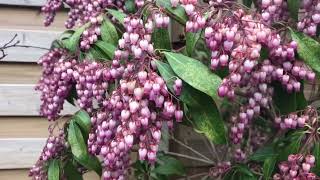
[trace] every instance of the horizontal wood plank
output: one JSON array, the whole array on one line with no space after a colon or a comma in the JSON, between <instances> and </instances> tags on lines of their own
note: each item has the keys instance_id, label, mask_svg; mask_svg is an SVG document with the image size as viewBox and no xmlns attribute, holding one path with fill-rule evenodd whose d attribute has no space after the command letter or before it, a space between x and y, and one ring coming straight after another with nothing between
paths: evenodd
<instances>
[{"instance_id":1,"label":"horizontal wood plank","mask_svg":"<svg viewBox=\"0 0 320 180\"><path fill-rule=\"evenodd\" d=\"M40 12L40 7L35 9L16 7L0 7L0 28L26 29L43 30L59 30L61 31L65 29L64 24L64 23L67 19L67 13L65 12L58 12L55 18L54 23L49 26L50 27L45 27L43 23L44 18L42 14ZM7 0L10 1L12 0Z\"/></svg>"},{"instance_id":2,"label":"horizontal wood plank","mask_svg":"<svg viewBox=\"0 0 320 180\"><path fill-rule=\"evenodd\" d=\"M8 29L0 29L0 44L2 45L8 42L16 35L18 35L17 36L14 42L19 41L19 45L28 46L32 46L44 48L50 48L52 41L56 39L59 36L60 32L58 31L31 30ZM12 47L7 49L6 48L5 52L7 55L2 61L25 62L37 62L40 57L49 50L47 50L42 49L38 48Z\"/></svg>"},{"instance_id":3,"label":"horizontal wood plank","mask_svg":"<svg viewBox=\"0 0 320 180\"><path fill-rule=\"evenodd\" d=\"M15 169L11 170L0 170L0 179L3 180L22 180L31 179L28 176L29 169ZM84 175L84 180L100 180L99 176L95 173L93 172L89 172Z\"/></svg>"},{"instance_id":4,"label":"horizontal wood plank","mask_svg":"<svg viewBox=\"0 0 320 180\"><path fill-rule=\"evenodd\" d=\"M45 4L46 2L46 0L0 0L0 4L7 5L12 5L27 6L41 6Z\"/></svg>"},{"instance_id":5,"label":"horizontal wood plank","mask_svg":"<svg viewBox=\"0 0 320 180\"><path fill-rule=\"evenodd\" d=\"M53 124L53 122L48 122L48 120L44 118L38 117L0 117L0 138L44 138L48 137L49 133L48 132L48 128L50 124ZM67 121L69 118L68 116L58 120L59 127L61 128L63 127L63 123Z\"/></svg>"},{"instance_id":6,"label":"horizontal wood plank","mask_svg":"<svg viewBox=\"0 0 320 180\"><path fill-rule=\"evenodd\" d=\"M0 84L36 84L40 78L41 72L41 66L40 66L35 63L1 63L0 68Z\"/></svg>"},{"instance_id":7,"label":"horizontal wood plank","mask_svg":"<svg viewBox=\"0 0 320 180\"><path fill-rule=\"evenodd\" d=\"M24 84L26 85L18 84L0 84L0 116L38 116L41 102L40 101L40 97L39 93L34 90L35 85L31 84ZM65 102L64 109L61 114L63 115L67 115L74 114L77 110L78 109L67 102Z\"/></svg>"},{"instance_id":8,"label":"horizontal wood plank","mask_svg":"<svg viewBox=\"0 0 320 180\"><path fill-rule=\"evenodd\" d=\"M30 168L37 160L45 143L46 139L44 138L29 138L31 139L23 138L10 138L6 139L0 139L0 157L4 157L6 158L1 158L0 165L0 169L7 169L26 168Z\"/></svg>"}]
</instances>

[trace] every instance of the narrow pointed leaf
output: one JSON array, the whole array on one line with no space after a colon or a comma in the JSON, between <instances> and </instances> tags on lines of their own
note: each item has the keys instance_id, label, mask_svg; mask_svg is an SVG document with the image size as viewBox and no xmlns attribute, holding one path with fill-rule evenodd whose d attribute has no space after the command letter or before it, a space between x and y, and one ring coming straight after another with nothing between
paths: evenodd
<instances>
[{"instance_id":1,"label":"narrow pointed leaf","mask_svg":"<svg viewBox=\"0 0 320 180\"><path fill-rule=\"evenodd\" d=\"M105 19L102 24L101 27L101 37L104 42L113 44L115 47L118 43L118 39L119 39L117 31L114 25L107 19Z\"/></svg>"},{"instance_id":2,"label":"narrow pointed leaf","mask_svg":"<svg viewBox=\"0 0 320 180\"><path fill-rule=\"evenodd\" d=\"M268 178L269 180L275 168L277 158L274 155L272 158L272 156L268 158L264 161L263 168L263 175L264 179L268 180Z\"/></svg>"},{"instance_id":3,"label":"narrow pointed leaf","mask_svg":"<svg viewBox=\"0 0 320 180\"><path fill-rule=\"evenodd\" d=\"M315 143L313 150L313 155L314 155L316 160L315 163L315 168L314 166L312 172L316 173L319 177L320 175L320 142L316 142L318 143Z\"/></svg>"},{"instance_id":4,"label":"narrow pointed leaf","mask_svg":"<svg viewBox=\"0 0 320 180\"><path fill-rule=\"evenodd\" d=\"M70 38L68 38L65 42L64 40L64 45L68 50L72 52L76 52L77 49L79 49L79 45L81 36L82 34L85 30L90 24L88 24L90 23L86 24L76 30L75 31Z\"/></svg>"},{"instance_id":5,"label":"narrow pointed leaf","mask_svg":"<svg viewBox=\"0 0 320 180\"><path fill-rule=\"evenodd\" d=\"M183 89L181 94L179 97L180 100L188 105L188 107L194 127L198 133L201 133L208 137L210 140L218 144L226 143L226 133L223 121L218 110L218 109L213 100L209 100L210 98L209 96L195 89L188 84L184 83ZM167 64L159 61L157 61L157 66L160 73L166 82L168 88L172 91L173 84L176 76L174 72L171 67Z\"/></svg>"},{"instance_id":6,"label":"narrow pointed leaf","mask_svg":"<svg viewBox=\"0 0 320 180\"><path fill-rule=\"evenodd\" d=\"M83 180L83 178L79 171L77 169L70 160L65 164L64 169L64 174L68 180Z\"/></svg>"},{"instance_id":7,"label":"narrow pointed leaf","mask_svg":"<svg viewBox=\"0 0 320 180\"><path fill-rule=\"evenodd\" d=\"M251 8L252 2L254 1L250 0L243 0L243 4L248 7Z\"/></svg>"},{"instance_id":8,"label":"narrow pointed leaf","mask_svg":"<svg viewBox=\"0 0 320 180\"><path fill-rule=\"evenodd\" d=\"M68 141L70 145L72 153L74 157L79 163L85 167L90 170L94 170L95 172L101 176L102 172L101 166L99 161L97 158L92 156L88 153L86 144L82 135L81 130L77 124L73 121L71 121L69 125L68 134Z\"/></svg>"},{"instance_id":9,"label":"narrow pointed leaf","mask_svg":"<svg viewBox=\"0 0 320 180\"><path fill-rule=\"evenodd\" d=\"M83 111L85 110L81 110L79 111L75 114L73 118L75 119L75 121L79 126L82 132L83 138L84 136L86 141L90 132L91 126L91 122L90 117L87 112Z\"/></svg>"},{"instance_id":10,"label":"narrow pointed leaf","mask_svg":"<svg viewBox=\"0 0 320 180\"><path fill-rule=\"evenodd\" d=\"M165 52L164 53L171 67L176 74L187 83L196 89L197 89L207 94L213 98L217 103L221 100L217 94L218 89L220 84L221 84L221 78L210 71L210 70L207 66L200 62L192 58L183 55L179 53Z\"/></svg>"},{"instance_id":11,"label":"narrow pointed leaf","mask_svg":"<svg viewBox=\"0 0 320 180\"><path fill-rule=\"evenodd\" d=\"M154 48L157 49L161 49L170 50L172 49L171 44L169 33L168 29L162 28L156 28L152 34L152 41L154 44Z\"/></svg>"},{"instance_id":12,"label":"narrow pointed leaf","mask_svg":"<svg viewBox=\"0 0 320 180\"><path fill-rule=\"evenodd\" d=\"M107 9L108 13L110 14L122 24L124 24L124 19L126 16L126 14L117 10L111 9Z\"/></svg>"},{"instance_id":13,"label":"narrow pointed leaf","mask_svg":"<svg viewBox=\"0 0 320 180\"><path fill-rule=\"evenodd\" d=\"M292 39L298 43L298 54L300 58L314 70L318 73L320 73L320 44L316 41L310 37L300 32L296 32L292 30L291 29L291 33Z\"/></svg>"},{"instance_id":14,"label":"narrow pointed leaf","mask_svg":"<svg viewBox=\"0 0 320 180\"><path fill-rule=\"evenodd\" d=\"M107 56L104 58L111 60L114 58L114 53L116 49L117 48L113 45L109 43L102 41L98 41L94 44Z\"/></svg>"},{"instance_id":15,"label":"narrow pointed leaf","mask_svg":"<svg viewBox=\"0 0 320 180\"><path fill-rule=\"evenodd\" d=\"M298 21L298 17L300 4L300 0L288 0L287 2L289 11L291 18L292 18L297 21Z\"/></svg>"},{"instance_id":16,"label":"narrow pointed leaf","mask_svg":"<svg viewBox=\"0 0 320 180\"><path fill-rule=\"evenodd\" d=\"M181 175L181 176L185 174L186 173L182 163L176 159L172 157L168 156L160 156L158 160L156 161L160 164L156 168L152 170L153 173L165 175Z\"/></svg>"},{"instance_id":17,"label":"narrow pointed leaf","mask_svg":"<svg viewBox=\"0 0 320 180\"><path fill-rule=\"evenodd\" d=\"M188 32L186 34L186 49L188 56L192 56L194 52L196 45L198 41L201 36L202 31L200 31L196 33Z\"/></svg>"},{"instance_id":18,"label":"narrow pointed leaf","mask_svg":"<svg viewBox=\"0 0 320 180\"><path fill-rule=\"evenodd\" d=\"M188 18L183 7L179 5L180 6L173 8L175 7L172 7L170 0L158 0L156 1L157 5L158 5L166 9L168 13L170 13L174 18L175 19L181 24L185 24L188 19Z\"/></svg>"},{"instance_id":19,"label":"narrow pointed leaf","mask_svg":"<svg viewBox=\"0 0 320 180\"><path fill-rule=\"evenodd\" d=\"M130 13L134 13L135 11L135 4L134 0L126 0L125 2L125 6L126 10Z\"/></svg>"},{"instance_id":20,"label":"narrow pointed leaf","mask_svg":"<svg viewBox=\"0 0 320 180\"><path fill-rule=\"evenodd\" d=\"M54 160L49 161L48 174L48 180L59 180L60 178L60 165L58 160L54 159Z\"/></svg>"}]
</instances>

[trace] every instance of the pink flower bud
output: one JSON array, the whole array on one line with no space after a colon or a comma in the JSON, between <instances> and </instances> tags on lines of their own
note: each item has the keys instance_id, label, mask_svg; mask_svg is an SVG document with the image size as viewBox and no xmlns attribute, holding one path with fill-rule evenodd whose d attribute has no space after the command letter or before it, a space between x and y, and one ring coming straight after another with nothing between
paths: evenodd
<instances>
[{"instance_id":1,"label":"pink flower bud","mask_svg":"<svg viewBox=\"0 0 320 180\"><path fill-rule=\"evenodd\" d=\"M179 110L176 110L175 113L175 117L177 122L182 122L183 116L183 111Z\"/></svg>"},{"instance_id":2,"label":"pink flower bud","mask_svg":"<svg viewBox=\"0 0 320 180\"><path fill-rule=\"evenodd\" d=\"M170 0L172 8L173 7L177 7L179 3L179 0Z\"/></svg>"},{"instance_id":3,"label":"pink flower bud","mask_svg":"<svg viewBox=\"0 0 320 180\"><path fill-rule=\"evenodd\" d=\"M128 145L130 148L133 144L134 137L133 136L133 135L128 135L124 137L124 138L126 145Z\"/></svg>"},{"instance_id":4,"label":"pink flower bud","mask_svg":"<svg viewBox=\"0 0 320 180\"><path fill-rule=\"evenodd\" d=\"M188 4L186 5L185 6L185 10L187 14L187 15L191 15L194 11L195 8L193 4Z\"/></svg>"},{"instance_id":5,"label":"pink flower bud","mask_svg":"<svg viewBox=\"0 0 320 180\"><path fill-rule=\"evenodd\" d=\"M133 113L137 112L138 108L139 110L140 105L137 101L133 101L129 103L129 108L131 113Z\"/></svg>"},{"instance_id":6,"label":"pink flower bud","mask_svg":"<svg viewBox=\"0 0 320 180\"><path fill-rule=\"evenodd\" d=\"M138 152L139 154L139 160L145 160L147 153L147 149L143 148L141 150L140 148Z\"/></svg>"},{"instance_id":7,"label":"pink flower bud","mask_svg":"<svg viewBox=\"0 0 320 180\"><path fill-rule=\"evenodd\" d=\"M125 120L129 119L130 116L130 112L127 110L122 110L121 113L121 117L124 121Z\"/></svg>"},{"instance_id":8,"label":"pink flower bud","mask_svg":"<svg viewBox=\"0 0 320 180\"><path fill-rule=\"evenodd\" d=\"M141 49L145 51L148 49L149 42L146 40L141 40L139 43Z\"/></svg>"},{"instance_id":9,"label":"pink flower bud","mask_svg":"<svg viewBox=\"0 0 320 180\"><path fill-rule=\"evenodd\" d=\"M144 89L142 88L135 88L134 91L134 95L137 100L141 100L143 96L144 92Z\"/></svg>"}]
</instances>

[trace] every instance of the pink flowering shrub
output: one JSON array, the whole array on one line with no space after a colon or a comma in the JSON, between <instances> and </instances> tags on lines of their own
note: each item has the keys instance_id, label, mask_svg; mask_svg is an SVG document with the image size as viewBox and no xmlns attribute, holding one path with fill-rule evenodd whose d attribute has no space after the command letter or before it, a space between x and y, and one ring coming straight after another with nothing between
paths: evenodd
<instances>
[{"instance_id":1,"label":"pink flowering shrub","mask_svg":"<svg viewBox=\"0 0 320 180\"><path fill-rule=\"evenodd\" d=\"M88 171L94 171L104 180L123 180L133 176L137 179L164 179L184 177L211 179L264 179L287 180L319 180L320 170L320 154L318 106L314 103L319 97L317 76L320 71L319 61L320 49L318 27L320 20L320 1L316 0L245 0L241 3L230 0L116 0L49 0L42 8L45 18L44 24L49 25L53 22L56 12L65 6L69 7L68 18L65 24L67 29L74 28L65 32L53 42L51 50L40 58L39 63L43 68L42 75L36 87L41 94L40 114L50 120L50 135L38 161L30 171L31 179L82 179L82 175ZM180 125L191 127L210 141L212 149L216 152L215 157L208 157L174 138L175 127ZM186 171L182 163L172 156L194 160L209 164L203 173L193 175ZM200 156L194 157L169 151L161 145L169 138ZM65 100L81 109L66 122L62 127L58 126ZM176 42L172 40L173 24L177 24L185 31L180 41ZM306 97L305 90L312 91ZM137 159L132 158L135 151ZM54 133L55 127L60 133Z\"/></svg>"}]
</instances>

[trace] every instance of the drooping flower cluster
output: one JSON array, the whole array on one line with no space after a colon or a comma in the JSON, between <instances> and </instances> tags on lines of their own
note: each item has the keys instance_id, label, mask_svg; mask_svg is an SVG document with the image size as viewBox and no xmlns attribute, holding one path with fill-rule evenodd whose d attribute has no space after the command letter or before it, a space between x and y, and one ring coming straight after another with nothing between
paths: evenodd
<instances>
[{"instance_id":1,"label":"drooping flower cluster","mask_svg":"<svg viewBox=\"0 0 320 180\"><path fill-rule=\"evenodd\" d=\"M40 98L42 102L40 109L40 114L45 117L47 117L49 121L51 120L55 120L60 112L63 108L63 104L72 86L72 67L76 64L76 60L65 60L67 55L66 51L63 49L53 49L40 58L39 63L42 67L42 76L37 85L35 89L41 92Z\"/></svg>"},{"instance_id":2,"label":"drooping flower cluster","mask_svg":"<svg viewBox=\"0 0 320 180\"><path fill-rule=\"evenodd\" d=\"M73 27L77 25L82 25L88 22L95 22L96 18L103 12L105 8L110 7L115 7L121 9L125 8L124 7L124 1L122 0L48 0L46 4L42 7L42 12L45 14L46 18L44 22L46 26L50 25L54 20L54 18L58 10L62 8L64 4L65 5L69 6L70 8L68 15L69 16L67 21L66 21L65 25L68 29Z\"/></svg>"},{"instance_id":3,"label":"drooping flower cluster","mask_svg":"<svg viewBox=\"0 0 320 180\"><path fill-rule=\"evenodd\" d=\"M298 23L297 26L299 30L304 32L304 33L309 35L311 36L315 36L317 31L317 27L320 23L320 1L318 0L302 0L301 5L302 9L301 10L305 14L301 15L302 17Z\"/></svg>"},{"instance_id":4,"label":"drooping flower cluster","mask_svg":"<svg viewBox=\"0 0 320 180\"><path fill-rule=\"evenodd\" d=\"M29 176L34 180L44 180L48 179L47 174L47 163L51 160L56 158L60 158L63 153L65 152L67 144L66 145L65 136L63 130L61 130L58 135L59 136L50 135L46 143L38 160L35 165L31 168L29 172Z\"/></svg>"},{"instance_id":5,"label":"drooping flower cluster","mask_svg":"<svg viewBox=\"0 0 320 180\"><path fill-rule=\"evenodd\" d=\"M142 20L134 17L130 17L125 19L126 32L123 34L123 38L119 40L119 48L116 52L115 60L123 60L128 62L124 71L123 76L119 83L119 87L111 94L109 98L103 101L103 106L91 120L93 127L92 131L89 136L88 143L89 152L94 154L103 156L104 162L104 171L103 178L107 180L110 179L125 179L125 173L130 161L130 153L134 144L139 144L139 160L147 160L152 163L156 161L156 154L158 150L161 137L161 129L164 123L172 129L174 118L178 121L182 120L183 113L175 103L168 91L164 80L158 75L154 71L151 65L153 50L152 44L150 43L151 39L152 26L148 23L144 26ZM133 55L132 63L127 57Z\"/></svg>"},{"instance_id":6,"label":"drooping flower cluster","mask_svg":"<svg viewBox=\"0 0 320 180\"><path fill-rule=\"evenodd\" d=\"M233 14L218 22L212 24L205 29L205 35L207 46L212 50L211 68L215 70L222 67L228 67L230 74L223 81L218 91L219 96L231 99L235 98L236 90L241 90L238 88L246 89L245 95L247 99L247 103L241 107L238 115L231 118L231 120L234 125L231 129L231 138L234 143L239 143L243 137L244 130L255 115L260 114L261 108L267 108L272 99L273 89L270 85L270 82L279 81L288 92L299 91L301 86L299 81L304 79L313 81L316 75L305 65L301 62L295 59L295 51L297 47L296 43L292 42L288 44L281 42L281 36L260 22L261 17L255 17L246 14L241 10L237 10ZM268 49L268 59L264 59L261 64L259 61L262 48Z\"/></svg>"},{"instance_id":7,"label":"drooping flower cluster","mask_svg":"<svg viewBox=\"0 0 320 180\"><path fill-rule=\"evenodd\" d=\"M210 169L209 174L210 176L215 178L223 176L229 169L230 171L231 166L231 162L227 161L223 161L225 162L220 162L217 164L218 165Z\"/></svg>"},{"instance_id":8,"label":"drooping flower cluster","mask_svg":"<svg viewBox=\"0 0 320 180\"><path fill-rule=\"evenodd\" d=\"M89 113L93 112L94 106L95 101L96 107L101 104L105 98L108 86L110 82L114 82L114 80L120 78L123 73L124 69L122 65L115 61L112 63L111 67L106 67L101 63L85 61L76 65L74 69L73 74L73 78L76 84L75 86L77 91L78 98L77 100L79 107L85 110Z\"/></svg>"},{"instance_id":9,"label":"drooping flower cluster","mask_svg":"<svg viewBox=\"0 0 320 180\"><path fill-rule=\"evenodd\" d=\"M301 154L292 154L288 156L288 160L283 162L278 165L279 171L279 173L274 174L273 179L274 180L279 180L296 179L300 179L315 180L319 178L315 174L311 172L311 168L315 166L315 158L313 155L309 155L305 156Z\"/></svg>"},{"instance_id":10,"label":"drooping flower cluster","mask_svg":"<svg viewBox=\"0 0 320 180\"><path fill-rule=\"evenodd\" d=\"M280 21L287 20L289 16L289 13L287 7L287 2L284 0L261 0L259 4L260 6L262 19L269 24Z\"/></svg>"},{"instance_id":11,"label":"drooping flower cluster","mask_svg":"<svg viewBox=\"0 0 320 180\"><path fill-rule=\"evenodd\" d=\"M312 36L316 36L317 27L320 23L320 1L318 0L303 0L298 2L300 7L299 10L297 28L301 31L308 35ZM289 12L288 5L287 1L283 0L262 0L258 2L259 6L259 8L261 11L262 19L266 22L270 24L271 23L282 21L288 21L289 17Z\"/></svg>"},{"instance_id":12,"label":"drooping flower cluster","mask_svg":"<svg viewBox=\"0 0 320 180\"><path fill-rule=\"evenodd\" d=\"M290 113L289 115L282 117L276 117L275 120L274 120L277 126L284 130L287 129L293 129L302 128L308 125L311 127L312 127L316 128L317 124L317 122L313 120L318 118L316 111L318 111L309 105L307 108L301 111Z\"/></svg>"},{"instance_id":13,"label":"drooping flower cluster","mask_svg":"<svg viewBox=\"0 0 320 180\"><path fill-rule=\"evenodd\" d=\"M157 28L167 28L169 24L170 20L170 18L162 13L156 13L155 15L154 13L154 18L153 18Z\"/></svg>"},{"instance_id":14,"label":"drooping flower cluster","mask_svg":"<svg viewBox=\"0 0 320 180\"><path fill-rule=\"evenodd\" d=\"M182 6L185 10L186 14L187 14L189 19L188 20L186 23L186 31L189 32L196 32L205 27L206 22L206 18L203 15L203 14L197 11L196 6L198 2L197 0L182 0L180 1ZM178 4L176 1L172 0L170 4L174 7L178 5Z\"/></svg>"},{"instance_id":15,"label":"drooping flower cluster","mask_svg":"<svg viewBox=\"0 0 320 180\"><path fill-rule=\"evenodd\" d=\"M106 8L116 8L121 10L126 11L125 4L124 0L48 0L46 4L42 7L42 11L46 16L44 23L48 27L54 20L57 11L62 8L64 4L70 7L67 20L65 23L66 28L70 29L76 26L80 26L88 23L87 29L83 32L79 47L83 50L88 50L92 44L93 44L97 41L101 31L100 27L103 20L103 14ZM146 0L135 0L135 5L139 8L143 6ZM169 20L166 17L165 21Z\"/></svg>"}]
</instances>

